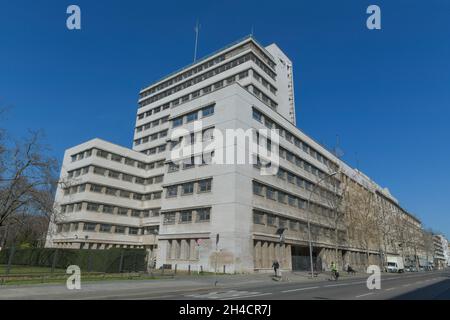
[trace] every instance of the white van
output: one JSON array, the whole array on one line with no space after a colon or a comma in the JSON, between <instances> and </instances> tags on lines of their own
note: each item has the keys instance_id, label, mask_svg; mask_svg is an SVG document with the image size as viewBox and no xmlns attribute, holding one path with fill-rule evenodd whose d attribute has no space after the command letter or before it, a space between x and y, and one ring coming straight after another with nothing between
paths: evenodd
<instances>
[{"instance_id":1,"label":"white van","mask_svg":"<svg viewBox=\"0 0 450 320\"><path fill-rule=\"evenodd\" d=\"M403 258L398 256L388 256L387 259L386 271L388 272L403 273L404 271L404 265Z\"/></svg>"}]
</instances>

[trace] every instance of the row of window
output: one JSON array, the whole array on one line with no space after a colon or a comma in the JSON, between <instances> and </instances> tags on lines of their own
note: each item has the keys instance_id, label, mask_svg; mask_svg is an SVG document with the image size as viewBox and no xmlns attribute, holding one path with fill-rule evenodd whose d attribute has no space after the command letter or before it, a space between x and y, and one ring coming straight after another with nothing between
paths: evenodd
<instances>
[{"instance_id":1,"label":"row of window","mask_svg":"<svg viewBox=\"0 0 450 320\"><path fill-rule=\"evenodd\" d=\"M165 187L166 191L166 197L168 198L177 197L179 194L184 195L191 195L195 192L200 193L210 192L212 188L212 179L206 179L174 185L169 186ZM181 193L179 193L180 191L181 189Z\"/></svg>"},{"instance_id":2,"label":"row of window","mask_svg":"<svg viewBox=\"0 0 450 320\"><path fill-rule=\"evenodd\" d=\"M157 140L162 138L167 137L168 132L167 128L166 130L163 130L141 138L134 140L134 144L136 145L140 145L141 143L145 143Z\"/></svg>"},{"instance_id":3,"label":"row of window","mask_svg":"<svg viewBox=\"0 0 450 320\"><path fill-rule=\"evenodd\" d=\"M136 132L138 133L144 131L142 130L147 130L151 128L154 128L158 126L168 122L169 116L165 116L161 118L160 118L136 127Z\"/></svg>"},{"instance_id":4,"label":"row of window","mask_svg":"<svg viewBox=\"0 0 450 320\"><path fill-rule=\"evenodd\" d=\"M77 186L73 186L65 189L64 194L66 195L88 191L98 193L119 197L137 200L151 200L160 199L163 191L157 191L144 194L139 193L135 192L131 192L127 190L115 188L94 184L87 183L85 184L81 184Z\"/></svg>"},{"instance_id":5,"label":"row of window","mask_svg":"<svg viewBox=\"0 0 450 320\"><path fill-rule=\"evenodd\" d=\"M106 176L111 178L118 179L128 182L133 183L144 185L149 185L157 183L161 183L163 180L163 175L159 175L151 177L145 178L140 177L128 174L97 166L88 166L77 169L69 171L67 177L72 178L87 174L91 172L98 175Z\"/></svg>"},{"instance_id":6,"label":"row of window","mask_svg":"<svg viewBox=\"0 0 450 320\"><path fill-rule=\"evenodd\" d=\"M224 72L248 61L253 61L265 72L274 79L276 75L273 71L269 68L253 53L249 53L245 55L222 65L202 74L171 88L160 93L147 98L143 101L140 102L140 107L147 105L162 99L182 90L190 87L214 76Z\"/></svg>"},{"instance_id":7,"label":"row of window","mask_svg":"<svg viewBox=\"0 0 450 320\"><path fill-rule=\"evenodd\" d=\"M118 179L120 179L124 181L143 185L149 185L163 182L163 175L159 175L146 178L144 178L123 173L109 169L103 168L104 167L93 166L93 173L98 175L107 176L111 178Z\"/></svg>"},{"instance_id":8,"label":"row of window","mask_svg":"<svg viewBox=\"0 0 450 320\"><path fill-rule=\"evenodd\" d=\"M146 163L123 156L100 149L94 148L72 155L71 158L73 163L74 162L91 156L94 152L96 156L102 158L116 162L123 163L132 167L139 167L137 168L148 170L164 166L165 160L154 161L150 163ZM75 176L79 176L84 170L78 169L76 170L69 171L70 175L72 171Z\"/></svg>"},{"instance_id":9,"label":"row of window","mask_svg":"<svg viewBox=\"0 0 450 320\"><path fill-rule=\"evenodd\" d=\"M175 224L178 220L178 223L190 223L194 221L197 222L209 222L211 218L211 208L199 208L195 209L167 212L163 213L163 224Z\"/></svg>"},{"instance_id":10,"label":"row of window","mask_svg":"<svg viewBox=\"0 0 450 320\"><path fill-rule=\"evenodd\" d=\"M277 89L267 81L267 80L254 70L252 70L253 76L253 78L257 80L259 82L273 94L276 95Z\"/></svg>"},{"instance_id":11,"label":"row of window","mask_svg":"<svg viewBox=\"0 0 450 320\"><path fill-rule=\"evenodd\" d=\"M296 231L305 235L307 234L308 230L308 226L306 222L301 220L294 219L290 219L273 214L257 210L253 210L253 220L254 224L262 225L279 228L285 228L289 230ZM311 228L311 233L316 239L318 235L330 238L334 237L334 231L335 229L315 224L310 224ZM339 237L341 238L345 237L344 231L339 231Z\"/></svg>"},{"instance_id":12,"label":"row of window","mask_svg":"<svg viewBox=\"0 0 450 320\"><path fill-rule=\"evenodd\" d=\"M211 164L212 164L212 160L214 156L214 151L208 153L204 153L200 155L192 156L189 158L184 159L174 162L169 162L168 165L168 173L176 172L180 170L181 166L183 170L193 168L197 165L200 166Z\"/></svg>"},{"instance_id":13,"label":"row of window","mask_svg":"<svg viewBox=\"0 0 450 320\"><path fill-rule=\"evenodd\" d=\"M277 177L288 182L308 191L312 191L314 187L314 183L281 167L280 166L277 172ZM329 198L331 199L335 194L321 186L316 186L316 192L320 195L325 198ZM262 164L258 156L256 162L255 167L260 168Z\"/></svg>"},{"instance_id":14,"label":"row of window","mask_svg":"<svg viewBox=\"0 0 450 320\"><path fill-rule=\"evenodd\" d=\"M88 222L82 223L79 222L75 223L63 223L57 225L57 233L66 232L74 232L78 231L91 232L112 233L130 235L153 234L158 234L159 230L159 226L154 226L142 228L127 226L120 225L104 224Z\"/></svg>"},{"instance_id":15,"label":"row of window","mask_svg":"<svg viewBox=\"0 0 450 320\"><path fill-rule=\"evenodd\" d=\"M308 209L307 206L307 200L295 195L290 194L283 191L263 184L253 180L253 193L256 195L261 196L274 201L277 201L282 204L288 205L292 207L299 208L304 210ZM316 203L312 202L311 201L309 210L313 213L315 213L327 218L331 218L334 217L334 213L332 209Z\"/></svg>"},{"instance_id":16,"label":"row of window","mask_svg":"<svg viewBox=\"0 0 450 320\"><path fill-rule=\"evenodd\" d=\"M166 149L166 144L161 144L163 145L156 146L145 150L139 151L142 153L148 155L153 155L155 154L164 152Z\"/></svg>"},{"instance_id":17,"label":"row of window","mask_svg":"<svg viewBox=\"0 0 450 320\"><path fill-rule=\"evenodd\" d=\"M172 127L174 128L183 125L184 121L186 122L184 123L189 123L198 120L199 112L200 110L201 116L202 118L207 117L214 114L214 109L215 105L213 104L208 106L207 106L198 110L194 111L182 116L172 119Z\"/></svg>"},{"instance_id":18,"label":"row of window","mask_svg":"<svg viewBox=\"0 0 450 320\"><path fill-rule=\"evenodd\" d=\"M170 103L165 103L165 104L155 107L137 115L138 120L141 120L152 115L160 112L164 110L166 110L170 108Z\"/></svg>"},{"instance_id":19,"label":"row of window","mask_svg":"<svg viewBox=\"0 0 450 320\"><path fill-rule=\"evenodd\" d=\"M270 98L255 86L253 85L249 85L245 88L250 92L251 92L262 101L271 108L275 110L277 109L278 104Z\"/></svg>"},{"instance_id":20,"label":"row of window","mask_svg":"<svg viewBox=\"0 0 450 320\"><path fill-rule=\"evenodd\" d=\"M189 146L194 144L197 142L207 142L213 140L214 136L213 137L214 131L214 127L210 127L208 128L201 130L203 131L193 132L188 135L179 137L175 140L171 140L170 143L170 149L172 150L183 145L184 146Z\"/></svg>"},{"instance_id":21,"label":"row of window","mask_svg":"<svg viewBox=\"0 0 450 320\"><path fill-rule=\"evenodd\" d=\"M275 67L275 63L270 59L258 48L251 43L247 43L249 44L244 45L232 50L232 51L210 60L184 72L176 76L148 89L144 91L140 94L140 98L143 98L147 96L157 92L171 85L179 82L213 66L225 60L225 57L229 58L230 57L236 55L244 50L252 48L260 55L264 58L265 62L269 64L273 68Z\"/></svg>"},{"instance_id":22,"label":"row of window","mask_svg":"<svg viewBox=\"0 0 450 320\"><path fill-rule=\"evenodd\" d=\"M301 150L310 155L314 158L328 167L333 169L333 171L337 171L338 167L335 163L328 159L308 144L298 138L292 134L288 131L255 108L253 108L253 118L259 122L263 124L270 129L277 129L280 136L285 138L289 142L293 144Z\"/></svg>"},{"instance_id":23,"label":"row of window","mask_svg":"<svg viewBox=\"0 0 450 320\"><path fill-rule=\"evenodd\" d=\"M84 210L92 212L104 213L109 214L115 214L125 216L140 218L156 217L160 215L160 208L153 208L144 210L115 206L108 204L97 203L87 202L77 202L75 203L61 205L61 213L67 213L78 212Z\"/></svg>"},{"instance_id":24,"label":"row of window","mask_svg":"<svg viewBox=\"0 0 450 320\"><path fill-rule=\"evenodd\" d=\"M177 98L161 106L155 107L160 109L165 108L175 107L186 102L190 101L199 97L210 93L223 87L223 81L220 81L212 85L205 86L205 87L190 93L180 98ZM242 78L248 77L248 69L236 75L232 76L239 80L244 79ZM156 109L154 108L148 111L138 114L138 120L142 119L148 115L146 114L153 112L151 111Z\"/></svg>"}]
</instances>

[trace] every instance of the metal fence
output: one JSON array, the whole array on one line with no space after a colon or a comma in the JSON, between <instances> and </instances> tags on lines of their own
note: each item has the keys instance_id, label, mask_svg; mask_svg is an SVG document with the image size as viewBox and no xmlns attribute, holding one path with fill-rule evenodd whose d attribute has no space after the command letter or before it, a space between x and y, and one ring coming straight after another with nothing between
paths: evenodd
<instances>
[{"instance_id":1,"label":"metal fence","mask_svg":"<svg viewBox=\"0 0 450 320\"><path fill-rule=\"evenodd\" d=\"M66 269L69 265L75 265L79 266L82 272L120 273L127 272L142 272L147 270L146 250L142 249L119 249L97 250L67 249L55 249L51 248L31 249L20 249L10 248L0 251L0 259L1 273L7 275L13 273L18 270L23 270L23 272L48 272L53 273L58 270Z\"/></svg>"}]
</instances>

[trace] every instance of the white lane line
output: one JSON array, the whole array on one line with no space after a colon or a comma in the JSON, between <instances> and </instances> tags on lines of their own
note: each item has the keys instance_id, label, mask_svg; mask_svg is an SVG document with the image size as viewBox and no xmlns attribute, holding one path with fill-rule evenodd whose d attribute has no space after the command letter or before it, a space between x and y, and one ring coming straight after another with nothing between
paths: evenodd
<instances>
[{"instance_id":1,"label":"white lane line","mask_svg":"<svg viewBox=\"0 0 450 320\"><path fill-rule=\"evenodd\" d=\"M392 287L392 288L385 289L385 291L390 291L396 289L396 287Z\"/></svg>"},{"instance_id":2,"label":"white lane line","mask_svg":"<svg viewBox=\"0 0 450 320\"><path fill-rule=\"evenodd\" d=\"M298 291L308 290L312 289L316 289L320 287L318 286L314 286L316 287L310 287L302 288L288 290L282 291L280 292L284 293Z\"/></svg>"},{"instance_id":3,"label":"white lane line","mask_svg":"<svg viewBox=\"0 0 450 320\"><path fill-rule=\"evenodd\" d=\"M257 294L244 296L240 296L231 298L227 298L221 299L219 300L232 300L244 298L258 297L259 296L271 295L273 293L264 293L260 294Z\"/></svg>"},{"instance_id":4,"label":"white lane line","mask_svg":"<svg viewBox=\"0 0 450 320\"><path fill-rule=\"evenodd\" d=\"M409 284L404 284L403 287L409 287L411 285Z\"/></svg>"},{"instance_id":5,"label":"white lane line","mask_svg":"<svg viewBox=\"0 0 450 320\"><path fill-rule=\"evenodd\" d=\"M352 285L349 283L340 283L342 284L327 285L323 286L326 287L336 287L341 286Z\"/></svg>"},{"instance_id":6,"label":"white lane line","mask_svg":"<svg viewBox=\"0 0 450 320\"><path fill-rule=\"evenodd\" d=\"M370 295L373 295L375 293L367 293L365 294L359 295L354 298L357 298L362 297Z\"/></svg>"}]
</instances>

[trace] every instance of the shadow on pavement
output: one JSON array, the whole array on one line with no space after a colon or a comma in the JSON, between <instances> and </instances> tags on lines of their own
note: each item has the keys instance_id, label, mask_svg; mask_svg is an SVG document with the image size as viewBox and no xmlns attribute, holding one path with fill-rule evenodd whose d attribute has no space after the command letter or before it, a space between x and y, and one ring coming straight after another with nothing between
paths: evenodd
<instances>
[{"instance_id":1,"label":"shadow on pavement","mask_svg":"<svg viewBox=\"0 0 450 320\"><path fill-rule=\"evenodd\" d=\"M392 300L450 300L450 276L447 275L445 279L437 283L408 292L392 298Z\"/></svg>"}]
</instances>

